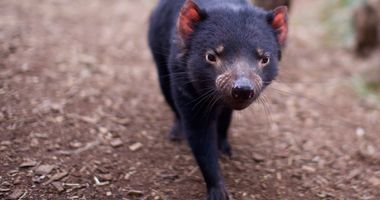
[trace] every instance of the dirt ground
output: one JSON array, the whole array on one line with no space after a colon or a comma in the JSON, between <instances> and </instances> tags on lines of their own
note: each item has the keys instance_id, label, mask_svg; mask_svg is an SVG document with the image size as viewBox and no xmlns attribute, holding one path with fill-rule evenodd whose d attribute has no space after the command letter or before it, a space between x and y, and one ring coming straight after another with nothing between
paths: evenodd
<instances>
[{"instance_id":1,"label":"dirt ground","mask_svg":"<svg viewBox=\"0 0 380 200\"><path fill-rule=\"evenodd\" d=\"M147 19L154 3L148 0L92 0L74 1L52 0L1 0L0 8L0 199L136 199L175 200L202 199L205 193L204 183L185 141L178 143L167 140L172 120L172 115L159 91L155 68L146 44ZM264 92L268 100L267 105L255 104L249 109L235 114L230 132L234 155L232 159L222 158L221 163L228 189L237 200L284 200L313 199L375 200L380 199L380 108L374 102L358 96L352 85L352 77L368 62L351 56L349 51L326 44L324 39L325 33L313 8L317 9L323 1L297 0L292 8L290 38L281 66L280 79Z\"/></svg>"}]
</instances>

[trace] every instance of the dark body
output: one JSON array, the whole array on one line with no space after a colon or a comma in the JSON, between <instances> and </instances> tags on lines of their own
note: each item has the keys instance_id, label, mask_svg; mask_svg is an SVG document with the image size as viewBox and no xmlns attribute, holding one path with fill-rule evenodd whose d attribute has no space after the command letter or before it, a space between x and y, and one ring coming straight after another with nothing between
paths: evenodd
<instances>
[{"instance_id":1,"label":"dark body","mask_svg":"<svg viewBox=\"0 0 380 200\"><path fill-rule=\"evenodd\" d=\"M281 48L283 41L279 39L278 22L273 26L274 14L257 8L244 0L201 0L195 1L175 0L161 0L151 16L149 31L149 44L157 67L161 89L167 102L175 114L175 123L171 131L171 138L177 139L182 137L186 138L203 175L208 189L208 199L216 199L221 200L228 199L218 162L219 151L231 156L231 148L227 140L227 131L231 120L233 109L240 110L250 105L259 95L262 90L276 77L278 61L281 56Z\"/></svg>"}]
</instances>

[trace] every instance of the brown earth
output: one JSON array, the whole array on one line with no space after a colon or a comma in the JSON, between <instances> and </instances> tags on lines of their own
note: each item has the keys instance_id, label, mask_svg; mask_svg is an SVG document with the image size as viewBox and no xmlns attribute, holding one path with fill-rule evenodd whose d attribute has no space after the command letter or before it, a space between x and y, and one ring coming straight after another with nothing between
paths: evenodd
<instances>
[{"instance_id":1,"label":"brown earth","mask_svg":"<svg viewBox=\"0 0 380 200\"><path fill-rule=\"evenodd\" d=\"M174 200L201 199L206 192L201 176L185 142L179 143L170 142L167 138L172 121L172 115L159 91L155 69L146 44L147 19L154 3L147 0L106 0L63 1L59 0L1 0L0 6L0 199L158 199ZM375 200L380 199L380 108L375 102L358 97L352 86L352 77L367 65L366 61L351 57L348 51L331 46L323 39L326 33L319 23L317 13L320 4L327 1L297 0L292 8L290 40L284 56L279 80L266 91L267 105L256 104L250 109L237 113L230 131L234 154L233 159L223 158L221 162L228 189L236 199L296 200L301 199L352 199Z\"/></svg>"}]
</instances>

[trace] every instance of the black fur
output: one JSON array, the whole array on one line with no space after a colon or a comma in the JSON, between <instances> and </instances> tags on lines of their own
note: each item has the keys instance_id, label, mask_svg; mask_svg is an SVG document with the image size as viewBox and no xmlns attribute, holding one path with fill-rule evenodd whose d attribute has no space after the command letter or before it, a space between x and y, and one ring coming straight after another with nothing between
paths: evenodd
<instances>
[{"instance_id":1,"label":"black fur","mask_svg":"<svg viewBox=\"0 0 380 200\"><path fill-rule=\"evenodd\" d=\"M276 76L278 70L277 66L280 58L281 48L276 38L276 32L269 23L271 19L271 13L255 7L244 0L201 0L195 1L202 11L202 20L194 26L194 31L184 42L179 38L176 27L179 12L185 0L161 0L151 16L149 34L149 44L158 70L160 85L165 98L175 114L175 124L171 132L172 138L186 137L196 160L201 170L207 185L209 200L214 199L221 200L228 199L218 163L219 151L231 156L231 147L227 140L227 131L231 120L233 109L222 101L219 94L215 90L215 81L217 74L213 67L205 61L205 53L208 49L213 48L220 44L224 45L223 57L227 64L239 58L243 58L252 64L253 68L258 67L255 63L258 59L254 49L261 48L270 53L271 63L264 70L257 72L266 87Z\"/></svg>"}]
</instances>

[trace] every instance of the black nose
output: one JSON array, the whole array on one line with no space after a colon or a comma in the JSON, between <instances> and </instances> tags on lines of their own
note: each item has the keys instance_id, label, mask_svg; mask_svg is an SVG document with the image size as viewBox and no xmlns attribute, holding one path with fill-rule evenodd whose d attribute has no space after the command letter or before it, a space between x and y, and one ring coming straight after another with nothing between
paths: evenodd
<instances>
[{"instance_id":1,"label":"black nose","mask_svg":"<svg viewBox=\"0 0 380 200\"><path fill-rule=\"evenodd\" d=\"M248 100L253 98L254 96L254 89L253 85L249 79L244 78L236 81L232 89L231 93L233 98L239 100Z\"/></svg>"}]
</instances>

